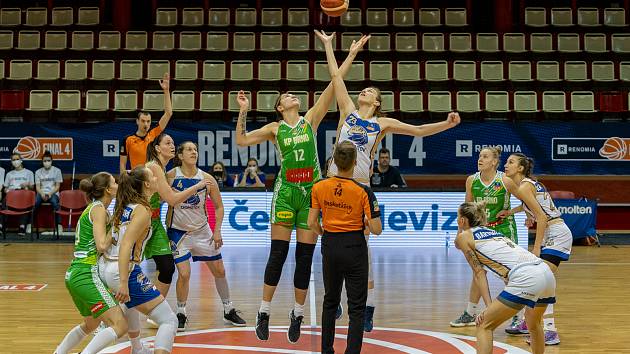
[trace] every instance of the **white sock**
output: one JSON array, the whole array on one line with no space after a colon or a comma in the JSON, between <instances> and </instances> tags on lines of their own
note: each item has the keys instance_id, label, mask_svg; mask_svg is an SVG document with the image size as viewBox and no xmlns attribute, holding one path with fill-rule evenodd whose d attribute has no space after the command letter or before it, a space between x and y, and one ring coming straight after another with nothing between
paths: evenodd
<instances>
[{"instance_id":1,"label":"white sock","mask_svg":"<svg viewBox=\"0 0 630 354\"><path fill-rule=\"evenodd\" d=\"M368 289L368 294L367 299L366 306L374 307L374 289L372 288L373 289Z\"/></svg>"},{"instance_id":2,"label":"white sock","mask_svg":"<svg viewBox=\"0 0 630 354\"><path fill-rule=\"evenodd\" d=\"M299 303L295 302L294 306L293 313L296 318L302 316L304 316L304 307L303 303L301 306Z\"/></svg>"},{"instance_id":3,"label":"white sock","mask_svg":"<svg viewBox=\"0 0 630 354\"><path fill-rule=\"evenodd\" d=\"M554 311L554 306L553 304L549 304L546 308L543 316L552 315L553 315Z\"/></svg>"},{"instance_id":4,"label":"white sock","mask_svg":"<svg viewBox=\"0 0 630 354\"><path fill-rule=\"evenodd\" d=\"M87 335L81 328L80 325L78 325L71 330L70 330L59 345L55 351L55 354L66 354L72 349L80 343Z\"/></svg>"},{"instance_id":5,"label":"white sock","mask_svg":"<svg viewBox=\"0 0 630 354\"><path fill-rule=\"evenodd\" d=\"M132 348L131 352L134 353L140 351L143 347L141 340L141 336L139 335L134 338L130 337L129 337L131 344L131 348Z\"/></svg>"},{"instance_id":6,"label":"white sock","mask_svg":"<svg viewBox=\"0 0 630 354\"><path fill-rule=\"evenodd\" d=\"M479 307L480 307L478 303L477 304L470 302L468 302L466 312L470 315L477 315L479 312Z\"/></svg>"},{"instance_id":7,"label":"white sock","mask_svg":"<svg viewBox=\"0 0 630 354\"><path fill-rule=\"evenodd\" d=\"M544 326L544 330L547 331L557 331L556 327L555 326L555 319L552 317L548 318L543 318Z\"/></svg>"},{"instance_id":8,"label":"white sock","mask_svg":"<svg viewBox=\"0 0 630 354\"><path fill-rule=\"evenodd\" d=\"M234 309L232 302L229 300L222 300L222 302L224 310L224 314L227 314Z\"/></svg>"},{"instance_id":9,"label":"white sock","mask_svg":"<svg viewBox=\"0 0 630 354\"><path fill-rule=\"evenodd\" d=\"M520 320L524 319L524 314L525 310L523 309L519 311L515 316L518 320Z\"/></svg>"},{"instance_id":10,"label":"white sock","mask_svg":"<svg viewBox=\"0 0 630 354\"><path fill-rule=\"evenodd\" d=\"M99 332L80 353L85 354L95 354L103 349L108 346L118 338L116 333L113 328L109 327Z\"/></svg>"},{"instance_id":11,"label":"white sock","mask_svg":"<svg viewBox=\"0 0 630 354\"><path fill-rule=\"evenodd\" d=\"M261 303L259 311L261 313L265 313L270 314L270 310L271 302L268 302L263 300Z\"/></svg>"},{"instance_id":12,"label":"white sock","mask_svg":"<svg viewBox=\"0 0 630 354\"><path fill-rule=\"evenodd\" d=\"M183 302L177 301L177 313L180 313L186 315L186 301Z\"/></svg>"}]
</instances>

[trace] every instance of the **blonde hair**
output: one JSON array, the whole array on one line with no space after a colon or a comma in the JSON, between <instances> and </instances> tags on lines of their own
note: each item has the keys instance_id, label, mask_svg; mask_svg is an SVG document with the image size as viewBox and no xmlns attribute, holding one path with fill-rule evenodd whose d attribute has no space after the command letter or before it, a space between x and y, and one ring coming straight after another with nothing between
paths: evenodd
<instances>
[{"instance_id":1,"label":"blonde hair","mask_svg":"<svg viewBox=\"0 0 630 354\"><path fill-rule=\"evenodd\" d=\"M499 165L501 160L500 161L502 151L501 147L497 146L487 146L489 147L485 147L480 151L488 150L492 155L496 160L497 158L497 163L495 167L495 170L498 169Z\"/></svg>"},{"instance_id":2,"label":"blonde hair","mask_svg":"<svg viewBox=\"0 0 630 354\"><path fill-rule=\"evenodd\" d=\"M459 210L460 216L464 217L468 220L470 227L482 226L487 223L486 202L482 201L483 202L465 202L460 205Z\"/></svg>"}]
</instances>

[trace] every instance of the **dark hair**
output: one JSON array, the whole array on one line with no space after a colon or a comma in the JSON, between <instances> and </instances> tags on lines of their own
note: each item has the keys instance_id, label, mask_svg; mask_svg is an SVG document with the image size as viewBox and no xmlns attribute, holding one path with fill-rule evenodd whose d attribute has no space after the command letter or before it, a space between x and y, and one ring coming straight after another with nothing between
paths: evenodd
<instances>
[{"instance_id":1,"label":"dark hair","mask_svg":"<svg viewBox=\"0 0 630 354\"><path fill-rule=\"evenodd\" d=\"M161 168L163 171L165 167L160 160L156 148L161 142L165 137L169 136L169 135L165 133L161 133L152 141L147 145L146 160L148 162L153 161L157 163Z\"/></svg>"},{"instance_id":2,"label":"dark hair","mask_svg":"<svg viewBox=\"0 0 630 354\"><path fill-rule=\"evenodd\" d=\"M22 159L21 154L15 151L13 153L12 151L11 158L14 156L18 156L21 160Z\"/></svg>"},{"instance_id":3,"label":"dark hair","mask_svg":"<svg viewBox=\"0 0 630 354\"><path fill-rule=\"evenodd\" d=\"M521 153L514 153L511 155L517 157L519 165L523 167L523 175L528 178L532 178L532 174L534 166L534 160L531 158Z\"/></svg>"},{"instance_id":4,"label":"dark hair","mask_svg":"<svg viewBox=\"0 0 630 354\"><path fill-rule=\"evenodd\" d=\"M384 147L379 150L379 155L382 154L387 154L391 156L389 149L388 149Z\"/></svg>"},{"instance_id":5,"label":"dark hair","mask_svg":"<svg viewBox=\"0 0 630 354\"><path fill-rule=\"evenodd\" d=\"M151 209L149 202L145 197L143 193L144 187L143 183L147 181L147 168L141 165L136 167L130 173L124 172L119 176L119 185L116 197L116 204L113 217L115 229L119 228L123 212L125 207L130 204L139 204Z\"/></svg>"},{"instance_id":6,"label":"dark hair","mask_svg":"<svg viewBox=\"0 0 630 354\"><path fill-rule=\"evenodd\" d=\"M197 149L197 144L191 141L184 141L178 145L175 156L172 161L172 163L174 167L178 167L182 166L182 161L179 157L180 154L183 154L184 149L186 144L193 144Z\"/></svg>"},{"instance_id":7,"label":"dark hair","mask_svg":"<svg viewBox=\"0 0 630 354\"><path fill-rule=\"evenodd\" d=\"M282 113L278 110L278 106L280 105L282 96L287 94L287 92L283 92L285 93L280 93L276 99L274 106L274 109L277 115L277 120L282 120L283 118Z\"/></svg>"},{"instance_id":8,"label":"dark hair","mask_svg":"<svg viewBox=\"0 0 630 354\"><path fill-rule=\"evenodd\" d=\"M151 118L151 114L149 112L145 111L139 111L137 115L137 116L136 120L141 119L139 118L143 115L146 115L150 117L148 118Z\"/></svg>"},{"instance_id":9,"label":"dark hair","mask_svg":"<svg viewBox=\"0 0 630 354\"><path fill-rule=\"evenodd\" d=\"M349 171L354 165L357 156L356 147L352 142L348 141L343 141L335 146L333 154L333 158L336 165L340 171Z\"/></svg>"},{"instance_id":10,"label":"dark hair","mask_svg":"<svg viewBox=\"0 0 630 354\"><path fill-rule=\"evenodd\" d=\"M47 150L45 151L44 152L42 156L42 161L45 158L50 158L52 161L52 154Z\"/></svg>"},{"instance_id":11,"label":"dark hair","mask_svg":"<svg viewBox=\"0 0 630 354\"><path fill-rule=\"evenodd\" d=\"M490 151L492 153L493 157L497 159L497 164L494 169L498 169L498 165L500 164L500 159L502 150L500 146L489 146L481 149L481 151L486 150Z\"/></svg>"},{"instance_id":12,"label":"dark hair","mask_svg":"<svg viewBox=\"0 0 630 354\"><path fill-rule=\"evenodd\" d=\"M261 171L259 167L259 166L258 162L256 158L250 157L249 159L248 157L247 163L248 165L250 161L252 161L256 162L257 173L260 173Z\"/></svg>"},{"instance_id":13,"label":"dark hair","mask_svg":"<svg viewBox=\"0 0 630 354\"><path fill-rule=\"evenodd\" d=\"M470 227L473 227L485 225L487 222L486 206L486 202L464 202L459 207L459 211L460 215L468 220Z\"/></svg>"},{"instance_id":14,"label":"dark hair","mask_svg":"<svg viewBox=\"0 0 630 354\"><path fill-rule=\"evenodd\" d=\"M79 189L85 193L89 201L101 199L105 195L105 191L109 186L112 175L107 172L100 172L88 178L82 179L79 185Z\"/></svg>"},{"instance_id":15,"label":"dark hair","mask_svg":"<svg viewBox=\"0 0 630 354\"><path fill-rule=\"evenodd\" d=\"M213 175L214 175L214 168L216 165L220 165L221 166L223 171L222 172L221 179L223 180L227 179L227 172L224 164L220 161L215 161L211 167L211 170L208 172Z\"/></svg>"}]
</instances>

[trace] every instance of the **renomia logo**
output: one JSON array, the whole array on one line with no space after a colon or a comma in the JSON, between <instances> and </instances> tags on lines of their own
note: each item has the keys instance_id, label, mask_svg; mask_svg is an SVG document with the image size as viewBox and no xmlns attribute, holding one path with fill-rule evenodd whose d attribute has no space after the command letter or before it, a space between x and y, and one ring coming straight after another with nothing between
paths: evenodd
<instances>
[{"instance_id":1,"label":"renomia logo","mask_svg":"<svg viewBox=\"0 0 630 354\"><path fill-rule=\"evenodd\" d=\"M576 214L581 215L592 214L593 212L591 207L584 207L577 205L573 205L575 206L562 206L558 207L558 210L563 214Z\"/></svg>"}]
</instances>

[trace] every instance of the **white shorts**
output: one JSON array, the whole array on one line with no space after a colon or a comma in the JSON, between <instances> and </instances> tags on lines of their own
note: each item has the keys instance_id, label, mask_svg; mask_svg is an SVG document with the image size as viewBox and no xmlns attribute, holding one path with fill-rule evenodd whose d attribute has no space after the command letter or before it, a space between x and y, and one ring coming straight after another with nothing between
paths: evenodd
<instances>
[{"instance_id":1,"label":"white shorts","mask_svg":"<svg viewBox=\"0 0 630 354\"><path fill-rule=\"evenodd\" d=\"M188 232L172 228L167 229L168 235L176 264L187 260L192 257L192 261L214 261L222 259L220 248L216 250L212 237L213 233L208 224L197 230Z\"/></svg>"},{"instance_id":2,"label":"white shorts","mask_svg":"<svg viewBox=\"0 0 630 354\"><path fill-rule=\"evenodd\" d=\"M131 270L129 275L128 286L130 300L125 304L127 308L132 308L150 301L160 296L160 293L151 281L142 271L139 265L130 263ZM120 285L120 280L118 264L118 260L108 260L101 256L98 262L99 276L108 288L114 293L118 292Z\"/></svg>"},{"instance_id":3,"label":"white shorts","mask_svg":"<svg viewBox=\"0 0 630 354\"><path fill-rule=\"evenodd\" d=\"M555 294L556 282L553 273L547 264L541 260L540 263L524 264L513 269L508 276L508 283L497 299L504 304L509 307L519 310L526 306L533 308L536 306L544 306L555 303Z\"/></svg>"},{"instance_id":4,"label":"white shorts","mask_svg":"<svg viewBox=\"0 0 630 354\"><path fill-rule=\"evenodd\" d=\"M569 259L571 251L573 239L571 231L564 222L550 224L545 231L545 234L542 243L541 256L544 260L544 255L556 256L565 262Z\"/></svg>"}]
</instances>

